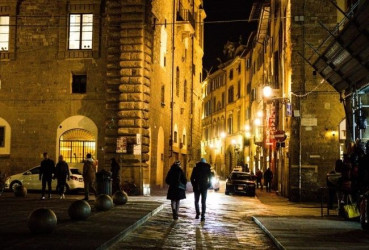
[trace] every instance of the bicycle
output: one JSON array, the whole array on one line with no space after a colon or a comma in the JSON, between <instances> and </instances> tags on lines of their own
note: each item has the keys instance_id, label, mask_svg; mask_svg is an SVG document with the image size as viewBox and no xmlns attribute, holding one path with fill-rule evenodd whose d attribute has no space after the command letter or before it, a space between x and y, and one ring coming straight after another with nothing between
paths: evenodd
<instances>
[{"instance_id":1,"label":"bicycle","mask_svg":"<svg viewBox=\"0 0 369 250\"><path fill-rule=\"evenodd\" d=\"M130 182L128 181L124 181L124 182L121 186L121 190L122 190L128 194L126 195L132 196L136 196L140 194L139 186L138 188L135 183L133 182L135 181Z\"/></svg>"}]
</instances>

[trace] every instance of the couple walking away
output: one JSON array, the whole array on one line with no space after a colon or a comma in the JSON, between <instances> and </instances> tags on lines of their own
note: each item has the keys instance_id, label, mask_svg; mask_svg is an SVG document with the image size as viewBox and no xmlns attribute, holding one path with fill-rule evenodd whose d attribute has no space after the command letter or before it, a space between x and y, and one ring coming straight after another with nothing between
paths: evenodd
<instances>
[{"instance_id":1,"label":"couple walking away","mask_svg":"<svg viewBox=\"0 0 369 250\"><path fill-rule=\"evenodd\" d=\"M206 205L207 191L210 186L210 179L211 175L210 166L203 157L200 162L197 163L192 172L191 177L191 183L193 187L195 198L196 219L200 219L200 212L199 201L201 195L201 221L205 220ZM178 213L180 202L180 200L187 198L185 193L187 180L181 166L180 162L176 161L171 167L166 177L166 182L169 186L167 195L167 199L171 200L171 204L173 215L173 219L176 220L178 219Z\"/></svg>"}]
</instances>

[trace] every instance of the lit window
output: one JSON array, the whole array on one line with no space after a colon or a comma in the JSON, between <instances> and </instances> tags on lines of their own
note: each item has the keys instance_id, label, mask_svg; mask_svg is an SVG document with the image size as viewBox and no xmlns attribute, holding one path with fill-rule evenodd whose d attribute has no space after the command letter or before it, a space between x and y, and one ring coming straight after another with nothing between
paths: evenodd
<instances>
[{"instance_id":1,"label":"lit window","mask_svg":"<svg viewBox=\"0 0 369 250\"><path fill-rule=\"evenodd\" d=\"M167 41L167 32L164 26L162 26L161 29L160 47L160 63L161 67L165 67L166 65L166 59Z\"/></svg>"},{"instance_id":2,"label":"lit window","mask_svg":"<svg viewBox=\"0 0 369 250\"><path fill-rule=\"evenodd\" d=\"M73 75L72 88L72 93L74 93L81 94L86 93L87 77L86 75Z\"/></svg>"},{"instance_id":3,"label":"lit window","mask_svg":"<svg viewBox=\"0 0 369 250\"><path fill-rule=\"evenodd\" d=\"M82 49L91 50L92 48L93 21L93 14L72 14L70 15L69 26L69 49Z\"/></svg>"},{"instance_id":4,"label":"lit window","mask_svg":"<svg viewBox=\"0 0 369 250\"><path fill-rule=\"evenodd\" d=\"M8 51L9 47L9 16L0 16L0 50L3 51Z\"/></svg>"}]
</instances>

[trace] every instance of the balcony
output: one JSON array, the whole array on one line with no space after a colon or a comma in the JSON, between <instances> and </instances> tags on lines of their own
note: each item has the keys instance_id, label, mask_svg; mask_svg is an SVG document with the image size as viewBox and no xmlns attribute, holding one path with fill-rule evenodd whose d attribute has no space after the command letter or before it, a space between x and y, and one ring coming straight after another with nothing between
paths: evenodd
<instances>
[{"instance_id":1,"label":"balcony","mask_svg":"<svg viewBox=\"0 0 369 250\"><path fill-rule=\"evenodd\" d=\"M188 32L192 35L195 31L195 19L191 11L187 9L184 9L182 5L180 3L179 7L178 11L177 9L176 21L184 25L179 27L183 29L183 32Z\"/></svg>"}]
</instances>

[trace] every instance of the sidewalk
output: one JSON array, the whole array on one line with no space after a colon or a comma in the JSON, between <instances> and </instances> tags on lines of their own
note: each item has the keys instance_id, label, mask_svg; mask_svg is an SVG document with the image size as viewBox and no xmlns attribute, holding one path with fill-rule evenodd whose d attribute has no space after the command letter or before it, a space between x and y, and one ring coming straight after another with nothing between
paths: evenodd
<instances>
[{"instance_id":1,"label":"sidewalk","mask_svg":"<svg viewBox=\"0 0 369 250\"><path fill-rule=\"evenodd\" d=\"M362 230L359 221L349 221L337 216L320 216L320 204L306 203L293 203L282 197L277 196L275 193L259 193L258 198L265 204L279 211L275 211L276 215L266 217L261 215L254 216L253 219L260 227L273 241L279 249L369 249L369 231Z\"/></svg>"},{"instance_id":2,"label":"sidewalk","mask_svg":"<svg viewBox=\"0 0 369 250\"><path fill-rule=\"evenodd\" d=\"M148 201L143 200L138 197L129 197L128 202L124 205L115 207L108 211L102 212L94 210L94 201L89 201L92 209L92 214L86 221L74 221L69 218L68 209L72 202L83 197L76 195L67 196L66 200L60 200L56 194L53 199L40 200L40 193L34 193L28 194L26 198L14 197L14 194L8 192L0 196L0 249L104 249L123 237L138 227L163 208L164 205L160 202ZM50 234L33 235L27 227L27 218L33 210L42 207L49 208L53 210L57 216L58 222L55 230Z\"/></svg>"}]
</instances>

